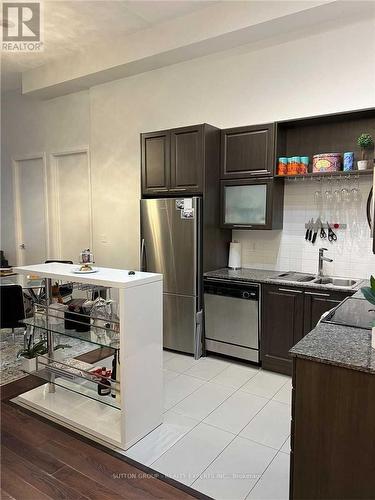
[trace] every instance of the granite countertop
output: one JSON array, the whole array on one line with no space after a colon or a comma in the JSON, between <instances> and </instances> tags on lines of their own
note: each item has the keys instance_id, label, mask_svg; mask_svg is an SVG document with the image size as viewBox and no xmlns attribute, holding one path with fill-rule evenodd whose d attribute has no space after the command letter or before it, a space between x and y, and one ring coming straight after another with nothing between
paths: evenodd
<instances>
[{"instance_id":1,"label":"granite countertop","mask_svg":"<svg viewBox=\"0 0 375 500\"><path fill-rule=\"evenodd\" d=\"M308 334L290 350L292 356L298 357L332 365L339 366L375 374L375 350L371 346L371 330L325 323L321 323Z\"/></svg>"},{"instance_id":2,"label":"granite countertop","mask_svg":"<svg viewBox=\"0 0 375 500\"><path fill-rule=\"evenodd\" d=\"M282 272L280 271L264 270L256 269L244 268L237 270L226 268L222 268L214 271L205 272L204 276L224 279L230 280L234 280L248 282L265 282L270 279L274 278Z\"/></svg>"},{"instance_id":3,"label":"granite countertop","mask_svg":"<svg viewBox=\"0 0 375 500\"><path fill-rule=\"evenodd\" d=\"M360 328L322 322L293 347L290 351L292 356L311 360L375 374L375 350L371 346L371 330ZM356 317L362 317L363 311L367 309L363 304L368 304L368 309L372 309L371 304L367 302L359 289L349 300L353 303L358 302L358 306L354 306L354 309L346 309L352 312L353 321L355 322ZM369 286L369 280L362 280L362 286Z\"/></svg>"},{"instance_id":4,"label":"granite countertop","mask_svg":"<svg viewBox=\"0 0 375 500\"><path fill-rule=\"evenodd\" d=\"M205 272L204 276L214 278L229 280L236 280L238 281L271 284L282 285L289 287L308 288L314 288L322 290L339 291L358 291L364 284L364 280L359 279L356 284L352 288L320 284L309 282L301 282L289 281L277 278L284 271L265 270L245 268L234 270L227 268L223 268L213 271ZM301 275L304 273L296 273Z\"/></svg>"}]
</instances>

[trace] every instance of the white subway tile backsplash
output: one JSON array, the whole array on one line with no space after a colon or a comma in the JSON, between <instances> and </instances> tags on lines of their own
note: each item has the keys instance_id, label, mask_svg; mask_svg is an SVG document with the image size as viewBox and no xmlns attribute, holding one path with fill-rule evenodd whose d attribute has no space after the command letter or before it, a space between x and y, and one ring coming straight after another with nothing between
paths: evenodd
<instances>
[{"instance_id":1,"label":"white subway tile backsplash","mask_svg":"<svg viewBox=\"0 0 375 500\"><path fill-rule=\"evenodd\" d=\"M277 270L283 271L288 270L317 273L318 249L323 246L328 249L327 256L334 259L333 263L324 262L324 271L328 274L357 278L368 278L371 273L375 274L375 256L372 252L372 244L366 216L366 204L371 185L371 178L359 178L359 186L362 197L361 202L328 206L325 201L319 211L314 200L314 192L320 189L321 184L309 180L294 182L287 181L285 185L284 212L284 223L282 231L233 231L233 239L242 242L242 261L243 267ZM348 229L336 231L337 241L331 243L326 239L322 239L318 236L315 244L305 241L305 224L312 216L315 220L319 214L323 221L335 222L348 224ZM342 188L345 181L335 181L332 185L333 190ZM322 184L322 196L329 187L329 181L325 180ZM356 181L351 181L349 188L354 187Z\"/></svg>"}]
</instances>

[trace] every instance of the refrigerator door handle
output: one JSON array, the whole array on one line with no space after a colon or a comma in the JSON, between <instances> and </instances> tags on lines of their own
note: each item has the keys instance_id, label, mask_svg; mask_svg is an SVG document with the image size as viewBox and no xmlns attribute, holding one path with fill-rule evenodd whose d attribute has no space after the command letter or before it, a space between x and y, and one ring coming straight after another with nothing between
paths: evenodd
<instances>
[{"instance_id":1,"label":"refrigerator door handle","mask_svg":"<svg viewBox=\"0 0 375 500\"><path fill-rule=\"evenodd\" d=\"M140 267L142 272L145 272L146 270L146 253L145 244L145 240L146 239L142 238L141 243L141 258Z\"/></svg>"},{"instance_id":2,"label":"refrigerator door handle","mask_svg":"<svg viewBox=\"0 0 375 500\"><path fill-rule=\"evenodd\" d=\"M197 361L202 355L203 335L203 310L201 310L196 313L196 321L195 340L194 357Z\"/></svg>"}]
</instances>

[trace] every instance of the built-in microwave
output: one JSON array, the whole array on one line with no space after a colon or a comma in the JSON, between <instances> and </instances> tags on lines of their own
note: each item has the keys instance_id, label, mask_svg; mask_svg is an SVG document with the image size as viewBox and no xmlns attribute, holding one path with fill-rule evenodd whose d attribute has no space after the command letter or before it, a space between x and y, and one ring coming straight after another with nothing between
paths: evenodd
<instances>
[{"instance_id":1,"label":"built-in microwave","mask_svg":"<svg viewBox=\"0 0 375 500\"><path fill-rule=\"evenodd\" d=\"M260 178L256 179L247 179L225 180L221 181L221 224L222 228L241 229L281 229L283 222L283 199L284 187L283 183L280 179L266 178Z\"/></svg>"}]
</instances>

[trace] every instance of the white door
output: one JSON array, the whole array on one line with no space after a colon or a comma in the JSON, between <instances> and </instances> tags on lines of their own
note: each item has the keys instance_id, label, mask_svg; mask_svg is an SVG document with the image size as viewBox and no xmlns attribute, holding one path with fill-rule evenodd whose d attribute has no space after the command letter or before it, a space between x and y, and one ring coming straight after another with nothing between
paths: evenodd
<instances>
[{"instance_id":1,"label":"white door","mask_svg":"<svg viewBox=\"0 0 375 500\"><path fill-rule=\"evenodd\" d=\"M59 259L70 260L77 264L80 252L84 249L92 248L91 211L91 183L88 151L84 151L57 153L52 156L52 162L54 174L55 188L53 193L55 209L55 235L57 243L57 253Z\"/></svg>"},{"instance_id":2,"label":"white door","mask_svg":"<svg viewBox=\"0 0 375 500\"><path fill-rule=\"evenodd\" d=\"M42 155L39 157L27 158L14 160L14 178L15 200L16 223L17 259L19 265L30 265L44 262L48 254L48 220L47 197L47 184L45 159Z\"/></svg>"}]
</instances>

